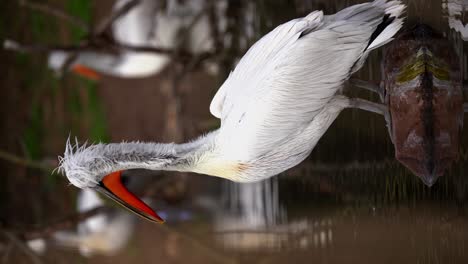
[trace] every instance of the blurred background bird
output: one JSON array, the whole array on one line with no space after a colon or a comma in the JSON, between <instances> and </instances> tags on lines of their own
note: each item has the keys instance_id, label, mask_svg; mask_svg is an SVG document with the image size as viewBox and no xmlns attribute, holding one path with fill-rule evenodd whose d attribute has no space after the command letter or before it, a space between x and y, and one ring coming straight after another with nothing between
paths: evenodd
<instances>
[{"instance_id":1,"label":"blurred background bird","mask_svg":"<svg viewBox=\"0 0 468 264\"><path fill-rule=\"evenodd\" d=\"M47 249L47 245L51 244L59 248L64 248L78 250L82 256L89 257L96 255L113 255L126 246L134 231L136 220L134 216L120 210L110 209L96 214L78 223L76 230L64 231L58 231L52 234L50 239L40 238L28 241L28 245L31 249L39 254L44 254ZM96 192L90 189L80 190L77 199L77 213L84 213L97 208L101 208L106 204Z\"/></svg>"},{"instance_id":2,"label":"blurred background bird","mask_svg":"<svg viewBox=\"0 0 468 264\"><path fill-rule=\"evenodd\" d=\"M174 0L167 1L139 0L137 5L116 20L112 25L112 38L118 45L125 45L114 50L110 49L86 50L77 52L55 51L50 52L48 61L49 67L57 71L62 69L71 56L76 56L69 67L72 71L89 79L97 80L101 73L123 78L141 78L156 74L163 70L169 63L172 55L167 52L147 51L137 51L127 47L159 48L176 53L180 49L196 54L212 50L213 43L206 13L202 13L206 5L203 0L181 2ZM116 13L133 0L117 0L114 5L112 12ZM180 37L185 29L189 32L185 40Z\"/></svg>"}]
</instances>

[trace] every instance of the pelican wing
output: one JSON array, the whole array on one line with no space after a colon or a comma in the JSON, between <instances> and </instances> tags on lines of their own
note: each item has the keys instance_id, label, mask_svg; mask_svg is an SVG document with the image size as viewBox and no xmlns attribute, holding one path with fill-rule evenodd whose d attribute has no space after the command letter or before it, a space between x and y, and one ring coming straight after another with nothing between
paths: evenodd
<instances>
[{"instance_id":1,"label":"pelican wing","mask_svg":"<svg viewBox=\"0 0 468 264\"><path fill-rule=\"evenodd\" d=\"M227 157L238 160L250 160L255 159L274 149L280 144L305 129L336 93L350 74L356 64L366 55L368 46L377 47L379 43L373 43L371 39L378 39L380 36L371 36L383 19L386 9L392 8L392 13L399 2L374 1L376 2L352 6L332 16L323 16L322 12L316 11L303 18L291 21L279 26L256 43L245 55L214 97L210 107L211 114L221 119L221 123L219 143ZM386 38L380 38L379 42L384 43L393 36L402 24L397 18L390 31L386 29L379 35L386 34Z\"/></svg>"},{"instance_id":2,"label":"pelican wing","mask_svg":"<svg viewBox=\"0 0 468 264\"><path fill-rule=\"evenodd\" d=\"M156 18L157 10L160 5L159 1L151 0L141 0L138 5L134 7L124 15L115 21L112 28L114 37L116 40L127 45L142 46L154 45L153 41L155 32ZM131 0L117 0L112 11L115 12Z\"/></svg>"},{"instance_id":3,"label":"pelican wing","mask_svg":"<svg viewBox=\"0 0 468 264\"><path fill-rule=\"evenodd\" d=\"M223 113L223 109L231 108L236 100L246 97L248 92L256 92L252 88L256 84L261 82L263 78L258 78L269 74L274 66L272 63L280 58L283 53L287 52L288 47L295 42L304 31L311 30L320 26L323 20L323 12L319 11L315 11L304 18L292 20L276 28L254 44L240 61L229 77L220 88L210 104L210 111L214 116L222 119ZM248 86L244 84L248 81Z\"/></svg>"}]
</instances>

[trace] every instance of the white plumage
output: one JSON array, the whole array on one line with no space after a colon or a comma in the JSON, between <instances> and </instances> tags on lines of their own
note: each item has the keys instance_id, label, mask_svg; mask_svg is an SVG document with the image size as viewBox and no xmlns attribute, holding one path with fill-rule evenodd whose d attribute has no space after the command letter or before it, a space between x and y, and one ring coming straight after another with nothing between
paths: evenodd
<instances>
[{"instance_id":1,"label":"white plumage","mask_svg":"<svg viewBox=\"0 0 468 264\"><path fill-rule=\"evenodd\" d=\"M460 33L461 37L464 41L468 41L468 25L463 22L463 13L468 10L468 1L464 0L446 0L442 2L442 8L447 10L447 16L449 27Z\"/></svg>"},{"instance_id":2,"label":"white plumage","mask_svg":"<svg viewBox=\"0 0 468 264\"><path fill-rule=\"evenodd\" d=\"M107 175L115 171L136 168L163 170L189 171L221 177L240 182L256 181L270 177L296 165L306 158L342 109L351 106L349 99L337 93L349 76L361 67L370 51L390 41L402 24L401 16L405 6L398 1L377 0L373 2L351 6L333 15L326 16L320 11L315 11L303 18L293 20L279 26L255 43L240 61L213 99L210 108L212 114L221 119L221 128L188 144L166 144L144 143L99 144L84 148L68 146L60 167L64 170L71 182L78 187L93 187Z\"/></svg>"},{"instance_id":3,"label":"white plumage","mask_svg":"<svg viewBox=\"0 0 468 264\"><path fill-rule=\"evenodd\" d=\"M62 231L54 234L53 240L56 245L78 249L81 255L86 256L91 256L96 254L113 255L126 246L134 230L135 224L135 217L123 211L115 211L108 213L100 213L85 220L79 223L76 232L66 232ZM93 189L85 189L80 191L77 202L77 210L82 213L87 211L104 205L104 202Z\"/></svg>"},{"instance_id":4,"label":"white plumage","mask_svg":"<svg viewBox=\"0 0 468 264\"><path fill-rule=\"evenodd\" d=\"M174 49L180 45L180 31L188 26L188 25L200 11L189 4L177 4L175 0L170 0L166 9L162 9L162 1L156 0L141 0L139 4L115 21L112 27L113 36L116 42L135 47L149 47ZM95 71L123 78L133 78L146 77L161 71L170 63L170 55L151 52L140 52L129 50L122 50L116 54L101 52L84 51L79 53L74 64L85 66ZM213 47L207 16L203 16L193 26L193 33L188 36L188 50L194 53L209 51ZM63 66L70 54L63 51L54 51L49 56L49 67L58 70ZM114 13L131 0L117 0L113 8ZM197 1L203 6L204 2Z\"/></svg>"},{"instance_id":5,"label":"white plumage","mask_svg":"<svg viewBox=\"0 0 468 264\"><path fill-rule=\"evenodd\" d=\"M117 42L133 46L143 46L165 48L173 48L175 44L180 26L176 19L167 16L164 12L158 11L160 8L160 1L150 0L144 0L125 15L117 20L112 26L113 36ZM114 66L115 75L122 77L144 77L161 71L170 61L169 55L146 52L123 51L118 63ZM118 0L114 6L113 11L115 12L122 6L131 0Z\"/></svg>"},{"instance_id":6,"label":"white plumage","mask_svg":"<svg viewBox=\"0 0 468 264\"><path fill-rule=\"evenodd\" d=\"M126 246L132 235L135 228L136 218L124 211L110 209L106 212L102 212L90 217L83 221L79 222L76 231L58 231L53 234L50 240L46 242L45 238L40 238L28 241L27 242L28 247L38 254L43 254L46 250L48 242L51 242L57 246L79 250L81 255L88 257L98 254L107 255L113 255L117 253ZM77 212L83 213L98 207L104 206L104 202L93 189L84 189L79 192L77 200Z\"/></svg>"},{"instance_id":7,"label":"white plumage","mask_svg":"<svg viewBox=\"0 0 468 264\"><path fill-rule=\"evenodd\" d=\"M370 36L382 19L384 12L393 13L397 10L402 11L402 7L396 2L377 1L354 6L346 9L332 16L323 16L322 11L316 11L301 19L294 20L279 26L256 43L241 60L214 98L210 107L211 113L223 120L220 132L222 136L223 152L230 159L249 160L259 157L289 141L294 134L311 132L309 127L319 114L321 121L326 119L325 115L338 115L340 108L346 107L346 101L334 95L354 70L353 66L364 61L369 51L391 40L391 38L401 26L401 20L396 20L381 33L366 49ZM329 125L327 121L318 134L311 137L320 137ZM302 151L309 152L313 146L309 145ZM243 140L228 140L235 137ZM294 153L283 152L289 156ZM312 142L310 137L305 141ZM301 146L306 142L298 142Z\"/></svg>"}]
</instances>

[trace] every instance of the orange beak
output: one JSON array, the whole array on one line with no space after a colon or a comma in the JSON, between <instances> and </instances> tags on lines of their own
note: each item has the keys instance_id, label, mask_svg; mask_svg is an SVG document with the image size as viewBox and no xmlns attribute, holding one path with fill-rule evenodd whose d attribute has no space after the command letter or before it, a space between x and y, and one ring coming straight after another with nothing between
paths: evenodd
<instances>
[{"instance_id":1,"label":"orange beak","mask_svg":"<svg viewBox=\"0 0 468 264\"><path fill-rule=\"evenodd\" d=\"M146 204L136 196L127 189L122 183L121 178L122 171L117 171L105 176L97 186L97 190L131 211L144 218L152 222L163 223L164 221L161 217Z\"/></svg>"},{"instance_id":2,"label":"orange beak","mask_svg":"<svg viewBox=\"0 0 468 264\"><path fill-rule=\"evenodd\" d=\"M91 80L97 81L101 78L100 77L99 73L98 73L92 69L81 64L74 64L71 70L75 73L81 76Z\"/></svg>"}]
</instances>

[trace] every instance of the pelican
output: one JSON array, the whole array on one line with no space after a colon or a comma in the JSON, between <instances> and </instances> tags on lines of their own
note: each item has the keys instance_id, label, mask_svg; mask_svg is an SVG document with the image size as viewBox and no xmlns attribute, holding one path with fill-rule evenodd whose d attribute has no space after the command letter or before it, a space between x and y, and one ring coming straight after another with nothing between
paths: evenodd
<instances>
[{"instance_id":1,"label":"pelican","mask_svg":"<svg viewBox=\"0 0 468 264\"><path fill-rule=\"evenodd\" d=\"M154 47L172 49L179 46L178 39L181 30L188 27L189 22L201 11L188 4L177 3L178 1L168 1L167 7L163 11L161 1L153 0L140 0L139 4L115 21L112 27L112 35L117 43L139 47ZM101 51L84 51L80 52L70 68L73 72L88 79L97 80L102 73L123 78L143 78L162 71L170 62L170 55L151 52L143 52L128 50L123 50L112 52ZM193 30L189 32L188 43L188 50L195 54L210 50L212 45L207 16L202 16L193 26ZM61 69L71 54L65 51L54 51L49 54L48 63L50 68L57 70ZM119 0L114 4L113 13L117 11L131 0Z\"/></svg>"},{"instance_id":2,"label":"pelican","mask_svg":"<svg viewBox=\"0 0 468 264\"><path fill-rule=\"evenodd\" d=\"M110 255L114 255L127 245L134 231L136 221L134 216L121 211L111 210L111 211L95 215L79 223L76 232L70 231L60 231L53 235L53 242L60 246L74 248L78 249L82 256L89 257L97 254ZM84 189L79 192L77 203L77 208L78 212L84 212L104 205L104 202L93 189Z\"/></svg>"},{"instance_id":3,"label":"pelican","mask_svg":"<svg viewBox=\"0 0 468 264\"><path fill-rule=\"evenodd\" d=\"M220 128L185 144L129 142L75 146L68 140L64 155L60 160L59 170L65 173L71 183L80 188L92 188L100 191L135 213L151 221L164 222L151 208L126 189L120 180L122 171L137 168L156 170L192 172L214 176L238 182L255 182L274 176L298 164L306 158L340 112L345 108L351 107L366 108L359 102L337 94L347 79L362 66L370 51L390 42L402 25L405 6L399 1L376 0L371 2L351 6L333 15L324 15L322 11L315 11L302 18L292 20L277 27L254 44L241 59L214 97L210 106L210 112L222 121Z\"/></svg>"},{"instance_id":4,"label":"pelican","mask_svg":"<svg viewBox=\"0 0 468 264\"><path fill-rule=\"evenodd\" d=\"M48 247L49 242L55 245L66 248L77 249L82 256L89 257L97 254L108 255L114 255L126 246L133 234L135 227L135 217L120 210L117 211L115 207L105 212L100 213L78 223L77 231L58 231L52 234L51 240L40 238L32 240L26 242L29 248L38 254L43 255ZM84 189L79 192L77 199L77 212L83 213L89 210L105 205L104 201L93 189Z\"/></svg>"}]
</instances>

